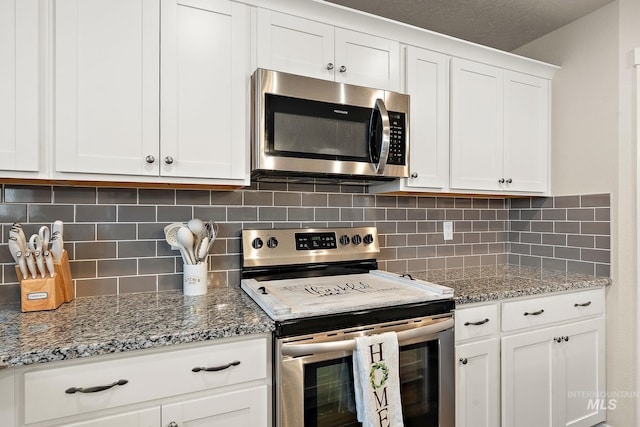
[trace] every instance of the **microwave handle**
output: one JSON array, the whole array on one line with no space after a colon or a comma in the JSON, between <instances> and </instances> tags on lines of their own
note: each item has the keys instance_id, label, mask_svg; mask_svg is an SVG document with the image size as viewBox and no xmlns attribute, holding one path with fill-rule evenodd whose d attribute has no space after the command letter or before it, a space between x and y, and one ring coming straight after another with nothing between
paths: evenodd
<instances>
[{"instance_id":1,"label":"microwave handle","mask_svg":"<svg viewBox=\"0 0 640 427\"><path fill-rule=\"evenodd\" d=\"M376 167L376 174L380 175L384 174L389 152L390 144L390 122L387 109L383 99L377 98L373 109L378 111L382 122L383 131L382 134L382 141L379 156L379 161ZM372 114L372 118L371 129L375 128L375 124L373 121L377 114Z\"/></svg>"},{"instance_id":2,"label":"microwave handle","mask_svg":"<svg viewBox=\"0 0 640 427\"><path fill-rule=\"evenodd\" d=\"M343 352L356 350L356 341L352 339L350 340L345 340L312 344L282 344L281 349L281 354L285 356L293 356L293 357L313 354L333 352ZM445 320L441 320L436 323L426 326L398 332L397 335L398 343L401 344L406 341L439 333L451 328L454 326L454 320L450 317Z\"/></svg>"}]
</instances>

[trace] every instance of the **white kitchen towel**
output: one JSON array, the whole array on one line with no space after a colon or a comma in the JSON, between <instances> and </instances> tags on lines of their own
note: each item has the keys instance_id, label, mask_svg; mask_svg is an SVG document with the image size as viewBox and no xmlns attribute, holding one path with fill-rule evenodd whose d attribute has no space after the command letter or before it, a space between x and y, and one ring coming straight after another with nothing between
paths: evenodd
<instances>
[{"instance_id":1,"label":"white kitchen towel","mask_svg":"<svg viewBox=\"0 0 640 427\"><path fill-rule=\"evenodd\" d=\"M353 353L354 385L358 421L362 423L364 427L403 427L399 373L399 348L396 332L387 332L382 334L360 337L356 338L356 348Z\"/></svg>"}]
</instances>

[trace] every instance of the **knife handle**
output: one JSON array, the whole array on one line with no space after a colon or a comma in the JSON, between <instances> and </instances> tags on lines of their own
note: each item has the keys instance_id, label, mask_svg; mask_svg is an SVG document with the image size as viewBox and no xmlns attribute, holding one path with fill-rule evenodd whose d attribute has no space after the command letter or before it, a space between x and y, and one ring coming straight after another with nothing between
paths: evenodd
<instances>
[{"instance_id":1,"label":"knife handle","mask_svg":"<svg viewBox=\"0 0 640 427\"><path fill-rule=\"evenodd\" d=\"M54 265L54 261L51 255L50 251L46 250L48 251L43 251L44 256L47 269L49 273L50 277L54 277L55 273Z\"/></svg>"},{"instance_id":2,"label":"knife handle","mask_svg":"<svg viewBox=\"0 0 640 427\"><path fill-rule=\"evenodd\" d=\"M35 261L31 253L32 252L26 252L24 256L25 257L29 273L31 274L32 279L35 279L38 273L36 268Z\"/></svg>"}]
</instances>

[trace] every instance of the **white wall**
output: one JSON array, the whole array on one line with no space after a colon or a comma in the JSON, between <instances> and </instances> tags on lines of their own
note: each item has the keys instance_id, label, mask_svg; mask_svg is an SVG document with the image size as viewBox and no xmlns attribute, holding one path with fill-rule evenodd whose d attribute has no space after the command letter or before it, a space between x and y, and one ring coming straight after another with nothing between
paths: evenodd
<instances>
[{"instance_id":1,"label":"white wall","mask_svg":"<svg viewBox=\"0 0 640 427\"><path fill-rule=\"evenodd\" d=\"M591 14L519 49L516 53L562 66L553 81L552 174L551 188L554 195L608 192L612 195L611 225L612 271L613 285L607 289L607 389L616 400L617 408L608 412L608 425L620 427L638 425L638 352L636 250L636 154L633 133L635 126L633 102L633 76L629 51L634 47L640 47L640 3L636 0L619 0Z\"/></svg>"}]
</instances>

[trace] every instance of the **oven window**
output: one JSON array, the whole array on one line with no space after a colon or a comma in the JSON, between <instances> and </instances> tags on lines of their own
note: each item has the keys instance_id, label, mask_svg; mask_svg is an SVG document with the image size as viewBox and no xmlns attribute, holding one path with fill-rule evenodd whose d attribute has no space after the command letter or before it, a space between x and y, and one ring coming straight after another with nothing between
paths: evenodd
<instances>
[{"instance_id":1,"label":"oven window","mask_svg":"<svg viewBox=\"0 0 640 427\"><path fill-rule=\"evenodd\" d=\"M305 427L336 427L361 426L356 417L353 377L352 358L349 356L305 365L304 375ZM403 412L405 427L421 427L438 424L439 380L438 340L426 342L401 347L400 358L400 377Z\"/></svg>"}]
</instances>

